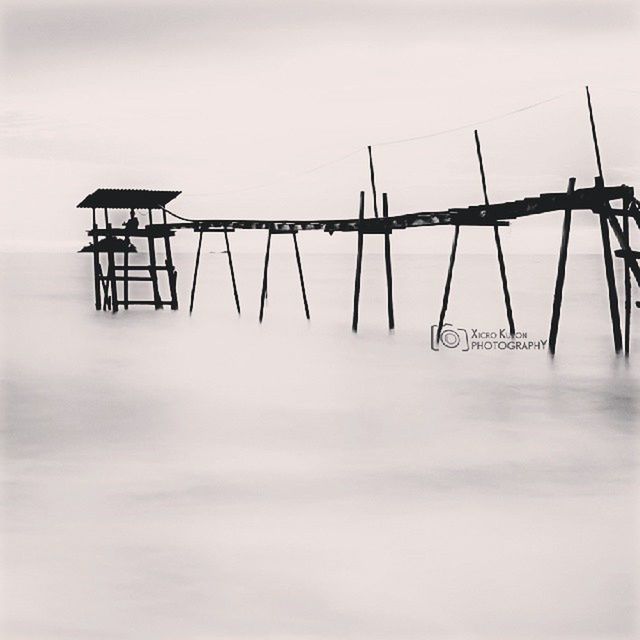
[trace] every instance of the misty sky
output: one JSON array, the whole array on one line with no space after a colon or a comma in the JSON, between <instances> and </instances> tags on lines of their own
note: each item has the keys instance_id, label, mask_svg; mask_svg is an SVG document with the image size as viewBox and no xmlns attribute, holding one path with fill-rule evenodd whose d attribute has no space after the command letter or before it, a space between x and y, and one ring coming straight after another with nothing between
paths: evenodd
<instances>
[{"instance_id":1,"label":"misty sky","mask_svg":"<svg viewBox=\"0 0 640 640\"><path fill-rule=\"evenodd\" d=\"M549 98L561 96L535 109L479 126L485 157L490 197L496 201L565 189L569 176L577 176L579 186L591 185L595 170L582 85L591 84L607 182L640 185L640 156L637 145L640 116L640 3L623 0L382 1L217 1L91 0L5 1L2 16L2 140L4 185L1 247L6 250L74 250L86 242L87 214L74 206L96 187L177 188L184 192L174 203L177 212L196 217L348 217L356 215L358 191L369 186L364 145L423 135L483 120ZM481 194L471 128L446 135L374 148L380 190L388 190L392 214L477 203ZM507 252L557 250L559 215L520 222L504 233ZM448 251L450 229L422 230L394 235L394 251ZM354 238L306 234L302 240L311 250L352 250ZM596 221L586 214L576 218L576 246L582 250L597 249ZM482 230L470 230L461 250L491 250L491 238ZM262 237L238 233L239 250L262 250ZM348 155L346 159L313 172L306 171ZM181 237L182 248L191 248L193 236Z\"/></svg>"}]
</instances>

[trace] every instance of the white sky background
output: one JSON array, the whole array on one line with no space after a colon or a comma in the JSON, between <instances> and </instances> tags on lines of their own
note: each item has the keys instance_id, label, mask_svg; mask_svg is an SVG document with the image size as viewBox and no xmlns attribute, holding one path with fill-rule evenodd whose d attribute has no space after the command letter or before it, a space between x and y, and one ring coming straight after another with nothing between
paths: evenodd
<instances>
[{"instance_id":1,"label":"white sky background","mask_svg":"<svg viewBox=\"0 0 640 640\"><path fill-rule=\"evenodd\" d=\"M192 217L355 217L359 190L369 187L365 144L426 134L481 120L563 93L562 98L520 114L480 126L490 198L497 201L565 189L569 175L577 176L579 186L591 185L596 173L583 89L588 82L592 88L607 183L640 184L638 137L640 117L640 3L624 0L516 0L334 1L158 2L151 0L21 1L4 3L2 26L3 101L2 148L4 157L0 246L6 250L73 250L85 243L88 215L74 206L97 186L182 189L172 208ZM471 128L451 135L374 149L379 191L388 190L392 214L478 203L482 197ZM517 222L505 234L505 252L557 251L560 215ZM394 234L394 251L449 251L451 229L423 229ZM308 233L301 240L309 251L352 251L355 237ZM593 217L576 215L576 249L597 250L598 230ZM486 230L464 230L463 251L493 250L492 239ZM240 250L263 250L263 237L248 231L233 238ZM290 180L286 177L338 158L359 148L363 151L339 163ZM191 249L193 235L185 233L180 246ZM241 189L281 179L266 189Z\"/></svg>"}]
</instances>

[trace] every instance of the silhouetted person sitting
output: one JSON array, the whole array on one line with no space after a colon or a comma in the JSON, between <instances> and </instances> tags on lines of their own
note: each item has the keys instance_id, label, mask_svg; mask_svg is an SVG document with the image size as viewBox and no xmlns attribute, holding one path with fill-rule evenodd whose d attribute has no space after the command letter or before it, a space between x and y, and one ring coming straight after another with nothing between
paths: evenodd
<instances>
[{"instance_id":1,"label":"silhouetted person sitting","mask_svg":"<svg viewBox=\"0 0 640 640\"><path fill-rule=\"evenodd\" d=\"M139 221L135 214L135 210L131 208L130 215L130 219L125 222L123 226L124 226L126 231L136 231L139 226Z\"/></svg>"}]
</instances>

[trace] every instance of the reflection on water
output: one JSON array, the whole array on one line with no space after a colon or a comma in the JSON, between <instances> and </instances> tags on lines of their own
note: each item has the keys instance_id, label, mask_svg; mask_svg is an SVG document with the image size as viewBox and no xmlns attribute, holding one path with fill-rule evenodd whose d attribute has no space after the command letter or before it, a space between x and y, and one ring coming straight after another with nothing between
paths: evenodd
<instances>
[{"instance_id":1,"label":"reflection on water","mask_svg":"<svg viewBox=\"0 0 640 640\"><path fill-rule=\"evenodd\" d=\"M293 256L273 254L268 305L262 327L256 322L261 274L261 255L235 256L244 317L237 319L223 254L204 255L195 313L137 309L115 315L93 311L89 256L3 255L4 516L5 637L11 639L394 638L633 638L636 630L637 362L613 357L601 261L598 257L571 257L556 361L541 353L431 351L429 326L437 317L447 256L396 256L396 333L386 332L384 278L381 255L365 255L360 334L350 333L353 256L304 255L313 322L305 322ZM489 256L463 256L457 264L449 316L457 327L495 329L505 327L496 262ZM546 338L555 259L523 256L508 260L517 324L533 338ZM182 307L187 305L192 256L177 256Z\"/></svg>"}]
</instances>

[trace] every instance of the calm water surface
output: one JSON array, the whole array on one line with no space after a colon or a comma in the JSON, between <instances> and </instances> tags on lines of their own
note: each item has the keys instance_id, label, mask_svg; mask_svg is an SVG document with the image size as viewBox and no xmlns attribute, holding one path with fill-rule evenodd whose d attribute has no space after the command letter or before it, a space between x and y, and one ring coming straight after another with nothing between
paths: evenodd
<instances>
[{"instance_id":1,"label":"calm water surface","mask_svg":"<svg viewBox=\"0 0 640 640\"><path fill-rule=\"evenodd\" d=\"M293 256L274 253L264 325L257 324L261 255L236 255L243 316L236 318L224 254L204 254L194 315L187 312L192 256L178 256L181 311L137 309L115 315L93 310L89 255L2 255L4 458L3 520L4 638L16 639L368 639L479 638L483 639L634 638L638 630L638 338L631 362L613 356L601 257L571 256L558 352L554 362L543 352L432 351L429 326L436 321L447 256L396 256L395 265L397 331L392 336L386 331L383 257L365 255L360 334L350 333L354 258L346 255L304 255L313 322L304 320ZM492 256L460 256L448 315L456 328L495 330L505 327L497 268ZM518 256L508 258L516 323L534 339L546 339L555 266L552 256Z\"/></svg>"}]
</instances>

